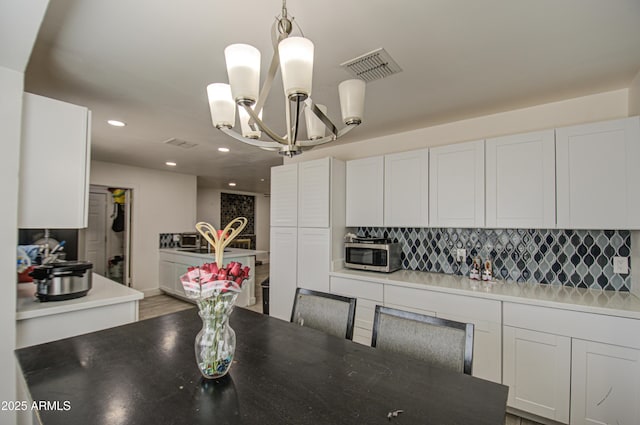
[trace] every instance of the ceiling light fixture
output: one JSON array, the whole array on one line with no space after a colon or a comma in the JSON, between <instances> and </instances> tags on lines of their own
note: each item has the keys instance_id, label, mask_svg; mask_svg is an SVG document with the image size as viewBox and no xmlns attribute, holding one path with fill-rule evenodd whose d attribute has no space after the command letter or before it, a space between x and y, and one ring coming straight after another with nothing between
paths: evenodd
<instances>
[{"instance_id":1,"label":"ceiling light fixture","mask_svg":"<svg viewBox=\"0 0 640 425\"><path fill-rule=\"evenodd\" d=\"M274 52L267 77L259 94L260 66L260 51L254 47L246 44L232 44L225 49L225 55L229 84L215 83L208 86L207 91L213 126L239 141L268 150L277 151L281 154L291 157L315 146L333 141L347 133L362 122L364 106L365 82L360 79L345 80L338 87L342 117L345 127L339 131L326 114L327 110L324 105L316 104L310 99L312 82L314 47L311 41L303 37L291 36L294 18L287 15L286 0L282 1L282 13L276 20L272 28L272 36ZM262 120L262 110L279 67L281 71L286 100L286 134L281 137L268 127ZM298 140L300 117L303 109L305 113L308 140ZM232 130L235 124L236 105L238 109L242 134ZM272 141L259 140L263 131ZM331 133L325 136L326 128Z\"/></svg>"},{"instance_id":2,"label":"ceiling light fixture","mask_svg":"<svg viewBox=\"0 0 640 425\"><path fill-rule=\"evenodd\" d=\"M111 120L107 120L107 123L112 126L118 127L122 127L126 126L126 123L122 121L110 119Z\"/></svg>"},{"instance_id":3,"label":"ceiling light fixture","mask_svg":"<svg viewBox=\"0 0 640 425\"><path fill-rule=\"evenodd\" d=\"M234 182L229 182L228 185L234 187L236 186L236 183Z\"/></svg>"},{"instance_id":4,"label":"ceiling light fixture","mask_svg":"<svg viewBox=\"0 0 640 425\"><path fill-rule=\"evenodd\" d=\"M230 151L230 149L225 147L222 147L218 148L218 151L223 152L225 153Z\"/></svg>"},{"instance_id":5,"label":"ceiling light fixture","mask_svg":"<svg viewBox=\"0 0 640 425\"><path fill-rule=\"evenodd\" d=\"M165 164L168 166L172 166L173 167L177 166L177 163L171 161L167 161Z\"/></svg>"}]
</instances>

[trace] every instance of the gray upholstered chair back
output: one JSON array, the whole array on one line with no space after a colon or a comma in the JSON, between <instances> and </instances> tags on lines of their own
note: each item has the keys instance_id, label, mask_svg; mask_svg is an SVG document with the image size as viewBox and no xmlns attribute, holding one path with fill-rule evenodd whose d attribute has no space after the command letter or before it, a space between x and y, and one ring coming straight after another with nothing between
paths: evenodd
<instances>
[{"instance_id":1,"label":"gray upholstered chair back","mask_svg":"<svg viewBox=\"0 0 640 425\"><path fill-rule=\"evenodd\" d=\"M304 326L309 327L343 338L352 339L355 314L356 299L347 297L310 290L302 288L297 288L292 313L291 322Z\"/></svg>"},{"instance_id":2,"label":"gray upholstered chair back","mask_svg":"<svg viewBox=\"0 0 640 425\"><path fill-rule=\"evenodd\" d=\"M471 375L472 369L473 341L474 326L473 325L380 306L376 306L373 331L372 346L383 350L402 353L429 363L435 366Z\"/></svg>"}]
</instances>

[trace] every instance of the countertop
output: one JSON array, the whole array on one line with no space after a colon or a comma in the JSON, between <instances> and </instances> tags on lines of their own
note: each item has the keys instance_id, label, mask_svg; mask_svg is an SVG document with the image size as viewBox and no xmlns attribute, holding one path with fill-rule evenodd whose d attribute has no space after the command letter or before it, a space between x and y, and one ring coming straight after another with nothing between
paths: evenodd
<instances>
[{"instance_id":1,"label":"countertop","mask_svg":"<svg viewBox=\"0 0 640 425\"><path fill-rule=\"evenodd\" d=\"M388 285L393 285L489 299L591 313L601 314L636 319L640 319L640 299L629 292L611 291L577 288L562 285L527 283L516 283L500 281L493 281L489 283L471 280L467 277L440 273L401 270L388 274L348 269L341 269L330 273L331 276L371 281Z\"/></svg>"},{"instance_id":2,"label":"countertop","mask_svg":"<svg viewBox=\"0 0 640 425\"><path fill-rule=\"evenodd\" d=\"M86 296L69 300L61 301L39 302L35 296L36 286L34 283L22 283L18 284L18 290L16 314L16 320L21 320L51 315L121 303L138 300L145 298L143 293L108 279L93 272L92 277L92 288Z\"/></svg>"},{"instance_id":3,"label":"countertop","mask_svg":"<svg viewBox=\"0 0 640 425\"><path fill-rule=\"evenodd\" d=\"M238 336L235 355L229 375L217 380L203 380L194 357L194 339L202 325L196 310L192 309L84 335L17 350L16 355L32 399L70 405L68 410L42 410L37 413L43 425L126 424L196 425L201 424L254 425L344 425L361 424L421 425L451 424L503 425L508 390L506 386L470 376L432 367L420 360L366 346L254 312L239 308L232 313L229 324ZM399 409L405 412L389 420L388 413Z\"/></svg>"},{"instance_id":4,"label":"countertop","mask_svg":"<svg viewBox=\"0 0 640 425\"><path fill-rule=\"evenodd\" d=\"M254 256L268 253L267 251L257 250L251 250L236 248L225 248L224 257L225 259L238 258L250 256ZM196 253L184 251L180 248L165 248L159 250L160 252L173 254L177 254L199 258L205 258L212 259L212 261L215 261L215 252L207 253Z\"/></svg>"}]
</instances>

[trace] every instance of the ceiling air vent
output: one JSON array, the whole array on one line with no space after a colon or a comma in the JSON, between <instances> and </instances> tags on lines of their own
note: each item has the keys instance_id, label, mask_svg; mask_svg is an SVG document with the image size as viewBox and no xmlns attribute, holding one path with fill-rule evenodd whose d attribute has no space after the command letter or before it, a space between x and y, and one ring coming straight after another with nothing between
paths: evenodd
<instances>
[{"instance_id":1,"label":"ceiling air vent","mask_svg":"<svg viewBox=\"0 0 640 425\"><path fill-rule=\"evenodd\" d=\"M194 147L198 145L199 144L189 142L179 139L173 138L171 138L163 142L165 144L171 145L182 148L187 149L193 148Z\"/></svg>"},{"instance_id":2,"label":"ceiling air vent","mask_svg":"<svg viewBox=\"0 0 640 425\"><path fill-rule=\"evenodd\" d=\"M350 74L367 82L381 79L402 71L402 70L386 51L383 47L375 50L348 61L341 64Z\"/></svg>"}]
</instances>

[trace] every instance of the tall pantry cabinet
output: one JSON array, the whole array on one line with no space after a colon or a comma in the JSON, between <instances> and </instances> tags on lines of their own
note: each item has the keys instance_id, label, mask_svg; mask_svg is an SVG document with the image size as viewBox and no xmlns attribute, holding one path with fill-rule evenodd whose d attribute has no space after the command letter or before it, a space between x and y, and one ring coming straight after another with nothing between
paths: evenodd
<instances>
[{"instance_id":1,"label":"tall pantry cabinet","mask_svg":"<svg viewBox=\"0 0 640 425\"><path fill-rule=\"evenodd\" d=\"M270 259L270 315L286 321L290 320L296 286L329 293L329 275L334 263L341 262L343 258L342 239L345 232L345 162L332 158L322 159L274 167L271 171L271 236Z\"/></svg>"}]
</instances>

